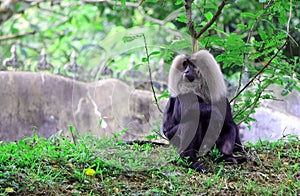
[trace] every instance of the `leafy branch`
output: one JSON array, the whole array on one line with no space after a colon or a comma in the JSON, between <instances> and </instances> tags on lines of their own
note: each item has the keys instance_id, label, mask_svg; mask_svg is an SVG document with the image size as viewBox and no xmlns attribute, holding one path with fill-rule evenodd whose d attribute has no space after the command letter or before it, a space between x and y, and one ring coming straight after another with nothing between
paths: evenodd
<instances>
[{"instance_id":1,"label":"leafy branch","mask_svg":"<svg viewBox=\"0 0 300 196\"><path fill-rule=\"evenodd\" d=\"M245 112L246 109L248 109L248 111L246 115L236 124L240 125L243 122L247 120L248 118L252 113L252 111L254 111L257 104L261 97L263 92L264 92L265 89L262 89L255 98L253 102L254 103L252 103L243 110L240 110L240 112L236 113L233 118L235 119L238 116ZM250 108L250 109L247 108L251 107Z\"/></svg>"},{"instance_id":2,"label":"leafy branch","mask_svg":"<svg viewBox=\"0 0 300 196\"><path fill-rule=\"evenodd\" d=\"M245 86L230 100L230 103L238 97L249 85L253 83L256 78L262 74L267 67L269 67L269 66L272 62L278 55L281 50L286 46L288 41L286 40L284 44L279 48L278 48L276 53L272 56L266 64L259 70Z\"/></svg>"},{"instance_id":3,"label":"leafy branch","mask_svg":"<svg viewBox=\"0 0 300 196\"><path fill-rule=\"evenodd\" d=\"M223 0L219 6L216 12L213 16L211 20L197 33L192 19L192 4L194 0L186 0L186 2L185 7L186 11L187 27L188 25L189 32L192 38L192 52L194 53L198 51L198 40L203 33L209 29L209 27L211 27L217 19L221 13L223 9L226 4L226 0Z\"/></svg>"},{"instance_id":4,"label":"leafy branch","mask_svg":"<svg viewBox=\"0 0 300 196\"><path fill-rule=\"evenodd\" d=\"M288 16L287 27L286 34L287 32L287 37L283 45L277 49L277 51L270 59L266 64L266 65L261 68L261 70L255 74L249 82L229 101L231 102L237 98L252 82L260 75L264 72L264 71L272 62L278 55L280 51L284 49L284 48L288 43L288 41L291 36L289 35L290 31L290 24L292 16L292 0L290 0L289 14ZM249 41L250 37L250 35L248 35L247 41ZM256 23L258 20L259 19L256 19ZM253 30L254 29L251 29L251 33ZM240 79L241 81L241 78Z\"/></svg>"},{"instance_id":5,"label":"leafy branch","mask_svg":"<svg viewBox=\"0 0 300 196\"><path fill-rule=\"evenodd\" d=\"M217 19L221 13L223 9L226 4L226 0L223 0L219 6L216 12L213 16L211 20L197 33L196 38L199 39L199 38L209 27L213 25L213 24Z\"/></svg>"}]
</instances>

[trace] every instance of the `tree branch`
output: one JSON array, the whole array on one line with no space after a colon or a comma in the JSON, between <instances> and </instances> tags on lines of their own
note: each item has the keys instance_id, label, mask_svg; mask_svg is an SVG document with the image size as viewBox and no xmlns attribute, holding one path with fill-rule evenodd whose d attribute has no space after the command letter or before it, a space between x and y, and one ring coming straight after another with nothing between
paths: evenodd
<instances>
[{"instance_id":1,"label":"tree branch","mask_svg":"<svg viewBox=\"0 0 300 196\"><path fill-rule=\"evenodd\" d=\"M155 18L153 18L145 13L144 10L140 7L139 6L138 10L141 15L147 20L154 23L161 25L165 25L166 23L171 21L177 18L180 13L180 9L178 9L173 12L167 16L164 20L160 20Z\"/></svg>"},{"instance_id":2,"label":"tree branch","mask_svg":"<svg viewBox=\"0 0 300 196\"><path fill-rule=\"evenodd\" d=\"M113 5L122 6L122 2L117 1L101 0L80 0L81 2L86 3L107 3L109 5ZM125 2L126 7L132 7L137 8L139 7L139 3L126 2L126 4Z\"/></svg>"},{"instance_id":3,"label":"tree branch","mask_svg":"<svg viewBox=\"0 0 300 196\"><path fill-rule=\"evenodd\" d=\"M290 4L289 17L287 23L287 34L289 34L290 30L290 23L292 15L292 0L290 0Z\"/></svg>"},{"instance_id":4,"label":"tree branch","mask_svg":"<svg viewBox=\"0 0 300 196\"><path fill-rule=\"evenodd\" d=\"M181 37L181 33L171 29L165 26L166 23L171 21L177 18L180 13L180 9L178 9L173 12L167 16L164 20L160 20L152 17L148 15L145 13L143 8L139 7L137 8L140 14L147 20L151 22L159 25L167 32L174 35L174 36Z\"/></svg>"},{"instance_id":5,"label":"tree branch","mask_svg":"<svg viewBox=\"0 0 300 196\"><path fill-rule=\"evenodd\" d=\"M263 73L263 72L272 62L274 58L278 56L279 52L285 47L288 41L286 40L285 42L278 50L271 58L267 63L267 64L260 69L258 73L256 73L248 83L230 100L230 103L238 97L252 82L253 84L253 82L259 75Z\"/></svg>"},{"instance_id":6,"label":"tree branch","mask_svg":"<svg viewBox=\"0 0 300 196\"><path fill-rule=\"evenodd\" d=\"M18 38L29 35L34 34L37 32L35 31L30 31L32 32L28 32L14 35L0 36L0 41L2 41L12 39Z\"/></svg>"},{"instance_id":7,"label":"tree branch","mask_svg":"<svg viewBox=\"0 0 300 196\"><path fill-rule=\"evenodd\" d=\"M197 39L213 24L219 16L221 13L223 9L226 4L226 0L223 0L221 4L219 6L217 11L210 21L205 25L195 37Z\"/></svg>"},{"instance_id":8,"label":"tree branch","mask_svg":"<svg viewBox=\"0 0 300 196\"><path fill-rule=\"evenodd\" d=\"M252 113L252 112L255 108L257 104L260 99L262 94L264 91L263 89L256 97L252 104L251 103L250 108L248 114L243 117L237 124L239 125L247 119ZM234 119L241 113L246 112L244 111L248 108L245 108L245 110L239 110L242 111L234 115L233 119L234 117Z\"/></svg>"},{"instance_id":9,"label":"tree branch","mask_svg":"<svg viewBox=\"0 0 300 196\"><path fill-rule=\"evenodd\" d=\"M223 9L226 4L226 0L223 0L221 4L219 6L217 10L217 11L209 22L197 33L194 26L192 18L192 6L193 0L186 0L185 8L186 10L186 16L187 24L189 31L190 34L192 38L192 52L194 53L198 51L198 40L201 35L213 24L221 13Z\"/></svg>"},{"instance_id":10,"label":"tree branch","mask_svg":"<svg viewBox=\"0 0 300 196\"><path fill-rule=\"evenodd\" d=\"M147 58L146 57L147 61L147 62L149 74L150 83L153 94L155 101L155 105L156 103L158 109L162 114L163 112L160 107L158 103L158 102L154 88L154 86L152 78L152 73L149 60L150 56L148 50L146 39L145 35L143 34L142 34L144 41L145 46L145 50Z\"/></svg>"},{"instance_id":11,"label":"tree branch","mask_svg":"<svg viewBox=\"0 0 300 196\"><path fill-rule=\"evenodd\" d=\"M191 35L192 39L192 53L196 53L198 50L198 41L196 37L196 32L195 27L193 23L192 16L192 6L193 0L186 0L185 8L186 10L186 20L190 35Z\"/></svg>"},{"instance_id":12,"label":"tree branch","mask_svg":"<svg viewBox=\"0 0 300 196\"><path fill-rule=\"evenodd\" d=\"M14 0L3 0L1 4L0 5L0 24L7 20L11 17L13 16L14 12L14 4L18 3Z\"/></svg>"},{"instance_id":13,"label":"tree branch","mask_svg":"<svg viewBox=\"0 0 300 196\"><path fill-rule=\"evenodd\" d=\"M247 119L248 119L250 115L251 115L253 110L255 109L256 105L258 102L261 96L262 92L257 96L257 97L253 103L251 104L251 108L249 110L248 114L242 118L238 123L237 121L237 125L240 126L242 122L243 122ZM233 118L235 119L237 115L236 114Z\"/></svg>"},{"instance_id":14,"label":"tree branch","mask_svg":"<svg viewBox=\"0 0 300 196\"><path fill-rule=\"evenodd\" d=\"M193 0L186 0L185 8L186 10L186 16L187 24L190 34L193 37L191 38L196 38L196 31L193 23L192 16L192 6Z\"/></svg>"}]
</instances>

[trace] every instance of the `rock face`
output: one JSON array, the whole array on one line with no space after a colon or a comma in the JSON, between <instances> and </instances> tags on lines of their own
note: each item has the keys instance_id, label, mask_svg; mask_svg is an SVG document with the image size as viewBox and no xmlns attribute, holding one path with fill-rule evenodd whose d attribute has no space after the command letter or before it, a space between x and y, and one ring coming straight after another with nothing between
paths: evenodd
<instances>
[{"instance_id":1,"label":"rock face","mask_svg":"<svg viewBox=\"0 0 300 196\"><path fill-rule=\"evenodd\" d=\"M67 136L70 134L68 130L70 125L74 127L80 134L89 132L97 137L110 136L115 133L128 128L127 132L120 138L129 139L140 139L150 134L152 129L159 130L162 115L152 101L153 94L148 91L136 90L132 89L124 83L114 79L101 80L94 83L84 83L54 75L45 73L17 72L0 72L0 140L5 141L12 141L21 139L24 137L32 136L35 129L37 134L43 137L48 137L54 134L59 130L63 130ZM161 107L164 108L164 100Z\"/></svg>"},{"instance_id":2,"label":"rock face","mask_svg":"<svg viewBox=\"0 0 300 196\"><path fill-rule=\"evenodd\" d=\"M272 85L269 87L269 91L270 90L273 92L277 99L275 100L267 100L265 101L265 105L270 108L274 109L287 114L295 116L300 118L300 94L298 91L294 90L287 95L286 96L282 96L281 93L283 90L282 88L276 85Z\"/></svg>"},{"instance_id":3,"label":"rock face","mask_svg":"<svg viewBox=\"0 0 300 196\"><path fill-rule=\"evenodd\" d=\"M28 72L0 72L0 141L13 141L32 136L35 130L39 136L48 137L54 134L59 130L63 130L66 135L70 137L69 126L73 126L79 134L90 133L100 138L104 136L110 136L123 130L128 129L120 138L131 140L138 139L142 139L146 136L153 134L152 130L159 131L161 127L161 123L162 115L153 103L153 96L151 91L135 90L119 80L113 79L107 79L92 83L85 83L62 77L41 72L40 73ZM272 87L272 89L281 101L265 101L253 116L258 121L251 124L251 130L248 130L245 126L241 128L241 133L243 142L250 141L254 142L260 139L276 140L284 135L291 134L295 134L300 136L300 95L295 91L285 97L280 96L280 88ZM161 100L160 108L164 110L167 100Z\"/></svg>"},{"instance_id":4,"label":"rock face","mask_svg":"<svg viewBox=\"0 0 300 196\"><path fill-rule=\"evenodd\" d=\"M269 90L273 91L275 96L276 96L277 100L267 100L263 101L262 106L256 110L256 113L251 116L257 121L250 124L251 128L250 130L244 125L241 126L240 131L242 141L245 142L249 141L254 142L258 141L259 139L266 140L275 141L284 136L291 134L296 135L300 138L300 93L294 90L286 96L281 95L282 88L273 84L269 89Z\"/></svg>"},{"instance_id":5,"label":"rock face","mask_svg":"<svg viewBox=\"0 0 300 196\"><path fill-rule=\"evenodd\" d=\"M290 135L290 134L294 135L298 135L300 139L300 118L286 113L284 113L275 109L270 108L263 106L265 107L258 108L256 112L252 117L256 119L256 122L252 122L250 131L245 125L241 125L240 131L242 142L248 142L246 141L257 142L259 139L264 140L275 141L279 139L284 136Z\"/></svg>"}]
</instances>

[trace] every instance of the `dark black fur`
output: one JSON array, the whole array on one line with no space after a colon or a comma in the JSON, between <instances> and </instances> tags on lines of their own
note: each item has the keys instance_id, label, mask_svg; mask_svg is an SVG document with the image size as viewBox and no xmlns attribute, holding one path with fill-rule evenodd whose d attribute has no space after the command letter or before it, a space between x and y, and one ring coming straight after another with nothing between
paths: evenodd
<instances>
[{"instance_id":1,"label":"dark black fur","mask_svg":"<svg viewBox=\"0 0 300 196\"><path fill-rule=\"evenodd\" d=\"M201 172L204 168L203 164L198 162L198 152L208 128L209 123L214 123L213 129L220 129L220 134L211 133L213 134L210 138L215 142L216 146L223 155L221 159L222 160L235 163L240 163L249 160L246 156L237 157L233 156L233 152L237 151L240 152L244 152L239 136L239 130L233 119L230 104L226 98L224 104L216 104L216 106L213 106L204 102L202 98L192 93L188 94L184 94L177 97L170 97L164 113L163 124L163 132L168 139L176 146L180 145L179 143L186 139L186 137L193 137L190 143L184 151L180 152L180 157L187 160L190 164L190 167ZM218 105L222 108L222 105L226 107L225 116L222 116L221 108L218 108ZM198 125L196 132L190 129L196 121ZM218 136L216 137L214 139L214 134Z\"/></svg>"}]
</instances>

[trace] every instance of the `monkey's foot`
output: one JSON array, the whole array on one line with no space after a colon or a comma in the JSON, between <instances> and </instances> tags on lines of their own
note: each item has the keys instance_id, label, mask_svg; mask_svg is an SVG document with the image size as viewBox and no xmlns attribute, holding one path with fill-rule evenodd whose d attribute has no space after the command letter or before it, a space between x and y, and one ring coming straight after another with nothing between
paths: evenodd
<instances>
[{"instance_id":1,"label":"monkey's foot","mask_svg":"<svg viewBox=\"0 0 300 196\"><path fill-rule=\"evenodd\" d=\"M251 153L252 151L250 149L243 146L236 146L233 151L234 152L236 152L242 154Z\"/></svg>"},{"instance_id":2,"label":"monkey's foot","mask_svg":"<svg viewBox=\"0 0 300 196\"><path fill-rule=\"evenodd\" d=\"M228 155L224 155L224 156L218 159L218 162L224 161L227 162L237 164L245 162L251 161L251 158L246 156L234 157L236 156Z\"/></svg>"},{"instance_id":3,"label":"monkey's foot","mask_svg":"<svg viewBox=\"0 0 300 196\"><path fill-rule=\"evenodd\" d=\"M191 168L199 172L206 173L206 168L204 164L197 161L198 162L195 162L190 165L189 164L189 168Z\"/></svg>"}]
</instances>

